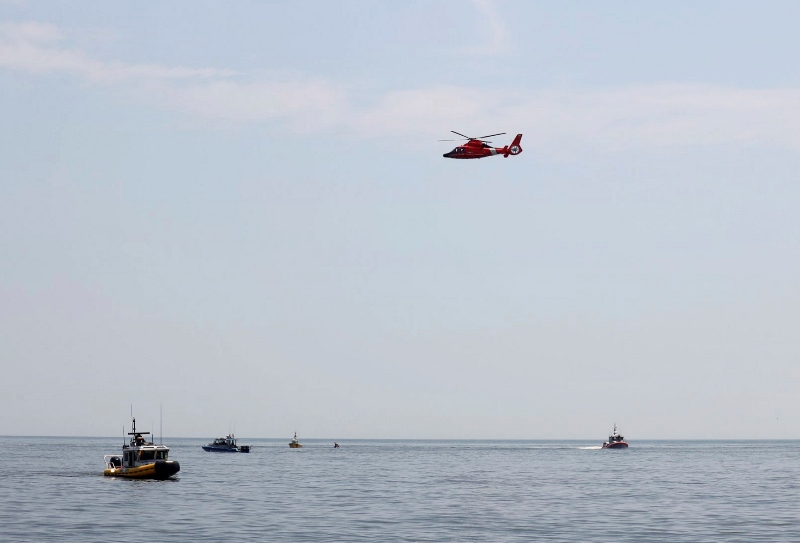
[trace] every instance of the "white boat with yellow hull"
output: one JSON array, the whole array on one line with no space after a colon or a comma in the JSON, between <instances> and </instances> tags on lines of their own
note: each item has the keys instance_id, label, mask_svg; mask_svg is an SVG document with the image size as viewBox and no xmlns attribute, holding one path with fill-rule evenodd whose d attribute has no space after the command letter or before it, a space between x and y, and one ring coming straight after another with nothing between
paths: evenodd
<instances>
[{"instance_id":1,"label":"white boat with yellow hull","mask_svg":"<svg viewBox=\"0 0 800 543\"><path fill-rule=\"evenodd\" d=\"M180 469L179 462L168 459L170 449L162 444L155 444L151 441L147 441L144 436L151 432L137 432L135 425L135 419L133 419L133 431L128 433L131 437L129 444L123 444L121 455L104 455L105 466L104 475L109 476L144 479L166 479L177 473Z\"/></svg>"},{"instance_id":2,"label":"white boat with yellow hull","mask_svg":"<svg viewBox=\"0 0 800 543\"><path fill-rule=\"evenodd\" d=\"M290 449L291 448L302 448L303 446L298 440L296 432L295 431L294 436L294 437L289 444Z\"/></svg>"}]
</instances>

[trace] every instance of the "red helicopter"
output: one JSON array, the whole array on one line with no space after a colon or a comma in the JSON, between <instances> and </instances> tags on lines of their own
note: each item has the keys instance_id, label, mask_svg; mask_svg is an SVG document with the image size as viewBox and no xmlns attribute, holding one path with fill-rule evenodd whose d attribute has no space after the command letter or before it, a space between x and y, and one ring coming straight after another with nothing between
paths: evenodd
<instances>
[{"instance_id":1,"label":"red helicopter","mask_svg":"<svg viewBox=\"0 0 800 543\"><path fill-rule=\"evenodd\" d=\"M501 133L484 136L477 138L469 137L454 131L450 131L468 140L468 141L462 145L458 146L448 153L443 154L444 158L465 159L477 159L490 156L501 155L506 158L510 155L517 155L521 153L522 149L520 145L522 134L518 134L514 139L511 144L500 148L494 148L489 145L490 142L484 138L502 135L506 133ZM456 140L438 140L441 141L458 141Z\"/></svg>"}]
</instances>

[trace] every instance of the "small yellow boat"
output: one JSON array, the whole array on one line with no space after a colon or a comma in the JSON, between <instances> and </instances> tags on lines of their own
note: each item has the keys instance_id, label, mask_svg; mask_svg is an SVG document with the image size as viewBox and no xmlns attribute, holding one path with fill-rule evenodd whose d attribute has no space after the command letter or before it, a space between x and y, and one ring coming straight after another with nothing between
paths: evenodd
<instances>
[{"instance_id":1,"label":"small yellow boat","mask_svg":"<svg viewBox=\"0 0 800 543\"><path fill-rule=\"evenodd\" d=\"M123 444L123 451L121 455L103 455L106 466L104 476L109 476L144 479L166 479L177 473L180 469L179 463L168 459L170 449L162 444L155 444L151 441L149 442L143 437L151 432L136 432L135 419L133 419L133 431L127 434L132 436L129 444Z\"/></svg>"},{"instance_id":2,"label":"small yellow boat","mask_svg":"<svg viewBox=\"0 0 800 543\"><path fill-rule=\"evenodd\" d=\"M304 446L303 445L299 443L297 436L295 431L294 437L290 443L289 442L289 447L292 448L301 448Z\"/></svg>"}]
</instances>

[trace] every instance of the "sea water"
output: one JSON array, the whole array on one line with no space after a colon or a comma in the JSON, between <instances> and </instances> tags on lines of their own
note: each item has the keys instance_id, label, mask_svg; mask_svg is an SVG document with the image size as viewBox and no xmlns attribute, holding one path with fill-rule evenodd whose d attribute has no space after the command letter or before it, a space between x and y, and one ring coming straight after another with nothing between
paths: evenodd
<instances>
[{"instance_id":1,"label":"sea water","mask_svg":"<svg viewBox=\"0 0 800 543\"><path fill-rule=\"evenodd\" d=\"M253 445L250 454L208 453L200 449L207 439L167 439L172 459L179 461L182 469L173 481L140 481L104 477L102 455L120 452L121 438L0 437L0 542L120 542L149 540L159 542L251 541L302 542L551 542L800 542L800 441L632 441L628 450L602 450L593 442L521 441L340 441L341 448L333 449L333 441L307 440L303 449L289 449L288 440L240 439L240 443Z\"/></svg>"}]
</instances>

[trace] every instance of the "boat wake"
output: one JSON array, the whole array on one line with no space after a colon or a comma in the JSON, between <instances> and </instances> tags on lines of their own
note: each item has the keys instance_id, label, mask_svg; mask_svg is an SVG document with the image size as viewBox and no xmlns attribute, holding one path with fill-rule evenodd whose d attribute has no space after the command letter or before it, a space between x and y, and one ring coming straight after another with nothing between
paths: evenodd
<instances>
[{"instance_id":1,"label":"boat wake","mask_svg":"<svg viewBox=\"0 0 800 543\"><path fill-rule=\"evenodd\" d=\"M578 447L579 450L597 450L602 449L602 446L588 446L584 447Z\"/></svg>"}]
</instances>

